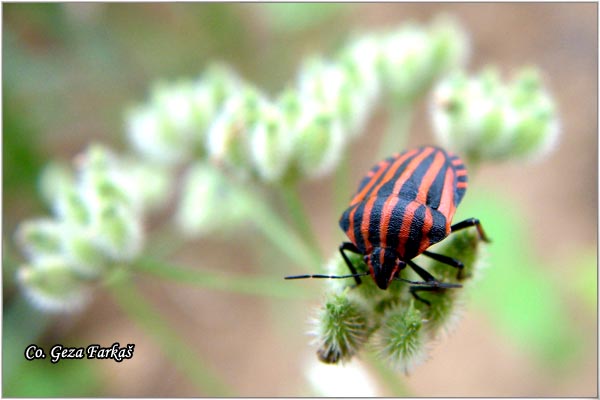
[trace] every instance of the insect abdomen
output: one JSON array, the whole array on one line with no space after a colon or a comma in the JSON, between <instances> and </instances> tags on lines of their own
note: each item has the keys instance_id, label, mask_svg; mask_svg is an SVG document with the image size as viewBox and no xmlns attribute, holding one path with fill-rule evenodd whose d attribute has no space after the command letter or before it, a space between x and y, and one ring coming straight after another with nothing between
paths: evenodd
<instances>
[{"instance_id":1,"label":"insect abdomen","mask_svg":"<svg viewBox=\"0 0 600 400\"><path fill-rule=\"evenodd\" d=\"M347 209L340 221L340 225L352 242L365 254L370 253L374 247L394 248L402 259L411 259L429 247L445 238L449 232L447 221L443 214L423 204L413 201L407 201L398 197L380 197L369 199Z\"/></svg>"},{"instance_id":2,"label":"insect abdomen","mask_svg":"<svg viewBox=\"0 0 600 400\"><path fill-rule=\"evenodd\" d=\"M466 170L460 158L430 145L392 156L382 161L372 168L362 180L349 208L345 211L340 220L340 225L352 242L364 253L368 253L375 247L386 247L396 249L401 258L409 259L419 254L431 245L438 242L447 236L454 213L466 190L467 184Z\"/></svg>"}]
</instances>

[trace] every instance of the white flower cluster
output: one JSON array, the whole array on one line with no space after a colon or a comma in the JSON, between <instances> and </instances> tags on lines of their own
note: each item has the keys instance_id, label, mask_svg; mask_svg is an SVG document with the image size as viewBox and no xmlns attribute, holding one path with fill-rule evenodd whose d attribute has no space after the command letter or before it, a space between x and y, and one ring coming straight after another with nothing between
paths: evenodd
<instances>
[{"instance_id":1,"label":"white flower cluster","mask_svg":"<svg viewBox=\"0 0 600 400\"><path fill-rule=\"evenodd\" d=\"M77 174L73 177L67 169L56 165L50 165L42 176L41 189L53 212L53 217L40 218L23 222L17 230L16 239L29 261L18 270L18 279L26 294L39 308L51 311L68 311L81 307L89 296L91 282L102 277L111 265L132 260L141 251L143 239L141 213L164 199L168 182L164 169L160 169L138 162L121 159L101 146L90 146L86 153L76 158Z\"/></svg>"},{"instance_id":2,"label":"white flower cluster","mask_svg":"<svg viewBox=\"0 0 600 400\"><path fill-rule=\"evenodd\" d=\"M238 77L229 69L219 64L208 69L201 78L193 82L183 80L173 84L160 83L153 88L149 102L130 110L126 120L128 136L133 147L140 155L152 161L162 164L177 164L205 155L206 132L222 105L225 99L240 92L242 84Z\"/></svg>"},{"instance_id":3,"label":"white flower cluster","mask_svg":"<svg viewBox=\"0 0 600 400\"><path fill-rule=\"evenodd\" d=\"M454 24L449 20L443 18L434 22L428 32L415 24L406 24L396 32L382 39L381 58L381 68L383 80L394 97L402 101L414 101L416 97L424 92L442 74L465 63L468 53L468 42L465 34Z\"/></svg>"},{"instance_id":4,"label":"white flower cluster","mask_svg":"<svg viewBox=\"0 0 600 400\"><path fill-rule=\"evenodd\" d=\"M413 25L389 33L358 37L345 46L336 57L330 60L315 57L303 64L295 83L273 99L223 66L213 66L198 80L157 86L152 93L150 101L132 110L127 119L128 137L135 150L149 160L165 165L184 164L188 163L176 216L177 224L185 234L196 235L244 218L243 207L238 207L223 220L211 210L244 202L232 197L240 193L233 188L232 178L248 182L254 180L268 183L321 177L331 172L337 166L346 146L362 132L373 109L385 87L395 99L403 100L413 99L430 85L437 76L464 60L466 45L465 35L454 25L445 21L437 21L429 28Z\"/></svg>"},{"instance_id":5,"label":"white flower cluster","mask_svg":"<svg viewBox=\"0 0 600 400\"><path fill-rule=\"evenodd\" d=\"M128 117L128 130L131 143L142 154L154 160L171 163L202 159L204 155L243 176L256 178L265 182L276 182L289 178L310 178L323 176L335 168L346 145L364 130L365 124L382 90L390 90L396 98L412 99L422 92L441 73L464 60L466 45L465 35L454 24L439 20L428 29L414 24L389 33L360 37L352 41L333 59L314 58L303 65L295 85L273 99L245 82L229 70L216 66L196 82L180 82L171 86L164 85L156 88L149 103L133 110Z\"/></svg>"},{"instance_id":6,"label":"white flower cluster","mask_svg":"<svg viewBox=\"0 0 600 400\"><path fill-rule=\"evenodd\" d=\"M508 84L501 82L495 70L487 70L474 77L470 78L462 74L456 74L441 82L434 91L432 105L432 116L435 133L439 142L444 146L466 155L467 159L474 162L486 160L504 160L512 158L538 158L550 152L557 142L559 131L559 124L552 98L542 86L540 78L535 70L525 69L518 74L513 81Z\"/></svg>"}]
</instances>

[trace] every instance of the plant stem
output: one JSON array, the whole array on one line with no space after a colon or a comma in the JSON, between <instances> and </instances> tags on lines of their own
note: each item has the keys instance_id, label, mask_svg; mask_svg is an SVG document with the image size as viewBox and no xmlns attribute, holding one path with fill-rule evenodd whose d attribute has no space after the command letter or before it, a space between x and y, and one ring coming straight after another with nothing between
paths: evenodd
<instances>
[{"instance_id":1,"label":"plant stem","mask_svg":"<svg viewBox=\"0 0 600 400\"><path fill-rule=\"evenodd\" d=\"M377 373L390 392L393 397L413 397L402 381L401 377L391 369L388 365L384 363L371 352L365 352L366 360Z\"/></svg>"},{"instance_id":2,"label":"plant stem","mask_svg":"<svg viewBox=\"0 0 600 400\"><path fill-rule=\"evenodd\" d=\"M211 396L233 396L229 388L216 374L207 367L206 361L199 358L174 330L169 327L170 323L162 318L162 316L153 309L136 288L131 279L129 274L111 280L109 287L115 300L131 319L135 321L150 335L159 343L165 355L171 359L174 364L178 366L181 372L187 375L190 380L197 388L201 394Z\"/></svg>"},{"instance_id":3,"label":"plant stem","mask_svg":"<svg viewBox=\"0 0 600 400\"><path fill-rule=\"evenodd\" d=\"M323 258L318 243L317 237L312 229L308 215L306 213L298 192L297 182L285 182L280 185L280 191L287 206L293 220L301 236L304 240L306 244L310 249L311 255L316 262L317 259L319 265L323 265Z\"/></svg>"},{"instance_id":4,"label":"plant stem","mask_svg":"<svg viewBox=\"0 0 600 400\"><path fill-rule=\"evenodd\" d=\"M306 269L312 266L316 269L321 265L320 257L317 257L307 244L295 234L293 229L278 215L276 214L265 199L253 193L248 193L247 198L252 210L249 215L255 226L268 239L283 253L287 255L291 261Z\"/></svg>"},{"instance_id":5,"label":"plant stem","mask_svg":"<svg viewBox=\"0 0 600 400\"><path fill-rule=\"evenodd\" d=\"M408 132L412 119L412 106L404 102L392 99L390 99L391 103L396 106L388 108L389 122L388 127L381 141L379 151L377 155L377 161L385 158L396 152L400 152L404 147L408 136Z\"/></svg>"},{"instance_id":6,"label":"plant stem","mask_svg":"<svg viewBox=\"0 0 600 400\"><path fill-rule=\"evenodd\" d=\"M193 284L204 288L252 295L291 299L308 298L314 297L311 290L299 285L285 285L282 278L275 279L266 277L238 276L218 274L214 272L205 270L187 268L166 263L152 259L144 258L135 263L134 267L137 271L144 272L157 277L188 284Z\"/></svg>"},{"instance_id":7,"label":"plant stem","mask_svg":"<svg viewBox=\"0 0 600 400\"><path fill-rule=\"evenodd\" d=\"M172 224L165 224L149 233L149 242L146 247L153 257L158 258L164 258L170 256L178 250L185 244L185 240L179 232L174 228Z\"/></svg>"}]
</instances>

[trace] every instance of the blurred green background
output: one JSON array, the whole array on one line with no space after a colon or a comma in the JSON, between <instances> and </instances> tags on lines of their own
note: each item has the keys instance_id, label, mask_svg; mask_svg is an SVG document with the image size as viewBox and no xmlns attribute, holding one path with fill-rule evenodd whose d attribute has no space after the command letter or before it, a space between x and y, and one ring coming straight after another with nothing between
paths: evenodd
<instances>
[{"instance_id":1,"label":"blurred green background","mask_svg":"<svg viewBox=\"0 0 600 400\"><path fill-rule=\"evenodd\" d=\"M393 28L410 19L426 23L441 12L455 17L470 34L472 51L468 67L471 72L492 64L508 75L522 65L538 65L557 102L562 124L560 144L550 157L538 163L485 165L471 179L472 184L456 218L479 217L494 242L489 248L489 267L471 292L464 315L455 332L434 345L430 360L407 377L398 375L406 392L414 396L597 396L597 181L597 59L597 5L592 3L478 4L294 4L107 4L103 3L3 4L3 396L211 396L176 368L152 335L127 314L106 293L99 291L92 305L79 315L43 316L21 298L15 285L15 271L22 259L13 242L14 229L20 220L48 213L41 202L35 183L41 167L49 160L69 160L94 140L125 151L124 114L128 107L144 100L152 83L196 76L210 63L218 59L229 64L245 78L274 95L294 79L302 59L314 54L330 55L353 33ZM304 377L308 362L315 358L306 333L306 322L319 299L317 280L314 300L278 300L208 290L141 276L138 281L144 295L199 358L238 396L281 396L318 395ZM172 260L184 265L203 265L239 274L260 271L260 264L277 264L278 258L258 238L232 242L223 237L192 242ZM27 344L81 346L96 343L109 346L116 342L137 344L133 359L119 363L109 360L66 360L54 365L46 360L27 362L22 355ZM340 211L332 206L332 177L303 185L303 195L324 254L333 254L343 235L336 225ZM352 187L375 160L384 114L373 117L368 131L350 149ZM410 133L410 146L432 142L426 101L418 105ZM380 395L394 395L393 389L375 372ZM273 276L285 275L273 269Z\"/></svg>"}]
</instances>

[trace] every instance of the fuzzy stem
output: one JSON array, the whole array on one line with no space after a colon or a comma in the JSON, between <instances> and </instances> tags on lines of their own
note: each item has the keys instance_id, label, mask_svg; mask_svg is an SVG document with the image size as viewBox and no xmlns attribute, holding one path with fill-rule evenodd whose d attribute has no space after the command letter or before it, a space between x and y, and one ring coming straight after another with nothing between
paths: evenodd
<instances>
[{"instance_id":1,"label":"fuzzy stem","mask_svg":"<svg viewBox=\"0 0 600 400\"><path fill-rule=\"evenodd\" d=\"M159 343L165 355L171 359L174 364L178 366L181 372L187 375L190 380L202 394L212 396L232 396L230 389L215 373L208 368L206 361L198 357L175 331L170 328L170 323L162 318L162 316L153 309L141 293L137 290L131 279L129 274L111 280L109 287L115 300L124 312Z\"/></svg>"},{"instance_id":2,"label":"fuzzy stem","mask_svg":"<svg viewBox=\"0 0 600 400\"><path fill-rule=\"evenodd\" d=\"M299 285L286 285L282 278L275 279L268 277L226 275L210 271L204 270L187 268L163 262L148 258L144 258L135 263L134 268L138 271L146 273L160 278L182 283L195 285L209 289L252 295L276 298L290 299L309 298L313 297L311 290Z\"/></svg>"},{"instance_id":3,"label":"fuzzy stem","mask_svg":"<svg viewBox=\"0 0 600 400\"><path fill-rule=\"evenodd\" d=\"M291 216L299 232L305 243L310 249L312 258L319 261L319 265L323 265L323 258L318 243L317 237L310 224L310 221L308 216L301 201L296 182L283 182L280 186L280 192L287 206Z\"/></svg>"}]
</instances>

